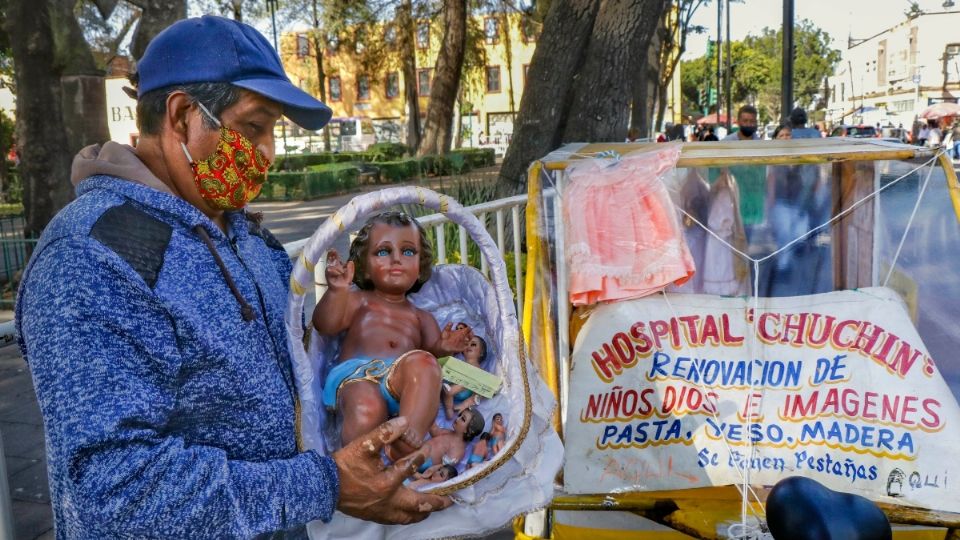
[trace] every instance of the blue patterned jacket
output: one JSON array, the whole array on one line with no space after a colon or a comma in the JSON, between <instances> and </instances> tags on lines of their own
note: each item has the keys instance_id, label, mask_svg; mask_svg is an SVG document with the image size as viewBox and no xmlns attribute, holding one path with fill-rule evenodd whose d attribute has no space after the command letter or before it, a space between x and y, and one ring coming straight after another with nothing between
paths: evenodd
<instances>
[{"instance_id":1,"label":"blue patterned jacket","mask_svg":"<svg viewBox=\"0 0 960 540\"><path fill-rule=\"evenodd\" d=\"M94 176L80 183L77 197L48 224L24 275L17 302L16 319L21 349L30 366L45 425L50 484L57 538L248 538L265 532L290 529L313 519L330 520L340 490L335 463L312 452L298 453L295 437L295 395L283 316L291 264L278 242L241 212L229 213L229 237L186 201L132 182L106 176ZM252 307L255 317L247 322L241 314L241 297ZM218 268L213 251L221 256L225 270ZM203 231L216 249L204 245Z\"/></svg>"}]
</instances>

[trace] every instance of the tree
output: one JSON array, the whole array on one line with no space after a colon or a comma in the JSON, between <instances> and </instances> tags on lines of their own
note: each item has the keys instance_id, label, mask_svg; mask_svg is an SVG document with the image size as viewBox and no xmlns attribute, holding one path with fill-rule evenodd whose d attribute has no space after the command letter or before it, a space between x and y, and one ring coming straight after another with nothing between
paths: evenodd
<instances>
[{"instance_id":1,"label":"tree","mask_svg":"<svg viewBox=\"0 0 960 540\"><path fill-rule=\"evenodd\" d=\"M704 26L691 24L692 17L699 8L706 4L709 0L671 0L671 9L667 11L662 24L658 29L657 65L659 65L655 101L657 108L655 126L662 126L667 102L667 91L674 78L680 59L686 51L687 36L692 32L697 34L705 32Z\"/></svg>"},{"instance_id":2,"label":"tree","mask_svg":"<svg viewBox=\"0 0 960 540\"><path fill-rule=\"evenodd\" d=\"M404 90L407 122L406 145L412 149L418 149L420 144L420 120L419 97L417 85L417 77L415 44L416 26L413 14L412 0L402 0L397 12L397 31L404 85Z\"/></svg>"},{"instance_id":3,"label":"tree","mask_svg":"<svg viewBox=\"0 0 960 540\"><path fill-rule=\"evenodd\" d=\"M444 154L451 148L454 107L458 94L465 51L467 10L467 0L444 0L444 31L442 45L437 57L423 137L417 151L417 155L436 154Z\"/></svg>"},{"instance_id":4,"label":"tree","mask_svg":"<svg viewBox=\"0 0 960 540\"><path fill-rule=\"evenodd\" d=\"M666 0L623 0L603 2L597 15L584 61L575 80L573 103L564 132L564 141L622 141L627 133L632 83L632 71L638 59L642 57L656 28L650 21L659 21L665 8Z\"/></svg>"},{"instance_id":5,"label":"tree","mask_svg":"<svg viewBox=\"0 0 960 540\"><path fill-rule=\"evenodd\" d=\"M551 2L537 47L528 70L528 86L522 97L512 143L508 149L500 173L501 183L515 187L525 185L525 172L529 163L557 147L564 141L619 141L625 138L629 116L631 71L646 48L666 5L666 0L571 0Z\"/></svg>"},{"instance_id":6,"label":"tree","mask_svg":"<svg viewBox=\"0 0 960 540\"><path fill-rule=\"evenodd\" d=\"M775 121L781 117L780 104L780 78L782 70L781 58L782 42L780 30L764 28L758 36L747 36L744 40L732 42L731 59L733 65L731 91L734 103L752 103L757 106L761 122ZM801 20L794 31L795 48L794 67L794 93L797 104L805 109L813 106L821 92L823 79L832 72L840 57L839 51L830 48L828 35L808 20ZM681 63L681 82L683 98L690 105L699 108L704 106L701 90L709 87L712 81L711 62L706 56Z\"/></svg>"},{"instance_id":7,"label":"tree","mask_svg":"<svg viewBox=\"0 0 960 540\"><path fill-rule=\"evenodd\" d=\"M21 156L20 172L26 218L25 236L37 236L57 211L71 199L73 190L69 180L72 158L82 147L110 139L106 121L106 102L102 71L97 65L89 43L85 39L71 4L52 0L9 0L5 14L5 29L10 38L17 91L17 135ZM134 56L139 58L149 39L172 22L184 17L186 13L184 0L137 0L130 3L142 11L133 39ZM110 3L104 0L102 12L111 12Z\"/></svg>"}]
</instances>

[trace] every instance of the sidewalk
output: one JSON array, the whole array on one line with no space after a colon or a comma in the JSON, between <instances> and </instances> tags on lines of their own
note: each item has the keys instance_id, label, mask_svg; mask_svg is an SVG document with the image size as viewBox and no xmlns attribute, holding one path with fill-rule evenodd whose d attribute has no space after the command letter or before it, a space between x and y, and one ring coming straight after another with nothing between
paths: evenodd
<instances>
[{"instance_id":1,"label":"sidewalk","mask_svg":"<svg viewBox=\"0 0 960 540\"><path fill-rule=\"evenodd\" d=\"M11 496L15 539L54 538L52 525L53 519L48 488L42 420L34 392L30 374L17 346L14 342L0 348L0 428ZM7 320L12 317L12 312L0 312L0 319Z\"/></svg>"}]
</instances>

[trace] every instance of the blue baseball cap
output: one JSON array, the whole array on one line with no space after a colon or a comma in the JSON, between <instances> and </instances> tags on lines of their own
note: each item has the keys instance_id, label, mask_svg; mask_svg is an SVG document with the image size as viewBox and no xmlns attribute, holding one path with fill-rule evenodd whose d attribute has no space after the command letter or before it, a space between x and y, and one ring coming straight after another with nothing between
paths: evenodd
<instances>
[{"instance_id":1,"label":"blue baseball cap","mask_svg":"<svg viewBox=\"0 0 960 540\"><path fill-rule=\"evenodd\" d=\"M285 116L306 129L314 130L322 128L331 119L332 111L328 106L292 84L284 71L278 54L261 33L249 25L221 17L207 15L202 17L180 20L159 33L148 45L138 65L138 97L150 91L177 85L208 82L225 82L249 90L281 104Z\"/></svg>"}]
</instances>

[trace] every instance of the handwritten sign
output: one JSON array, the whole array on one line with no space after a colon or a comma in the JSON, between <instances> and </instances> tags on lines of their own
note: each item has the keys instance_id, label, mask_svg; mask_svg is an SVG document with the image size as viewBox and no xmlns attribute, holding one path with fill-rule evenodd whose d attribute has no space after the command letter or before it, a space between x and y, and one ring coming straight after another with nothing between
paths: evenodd
<instances>
[{"instance_id":1,"label":"handwritten sign","mask_svg":"<svg viewBox=\"0 0 960 540\"><path fill-rule=\"evenodd\" d=\"M875 500L955 512L960 511L960 464L950 458L960 445L960 408L923 345L900 298L888 288L872 288L799 297L751 300L700 295L667 295L598 307L581 330L573 352L567 422L565 488L570 494L677 489L739 483L747 470L754 485L772 485L785 476L804 475L837 490L860 494Z\"/></svg>"},{"instance_id":2,"label":"handwritten sign","mask_svg":"<svg viewBox=\"0 0 960 540\"><path fill-rule=\"evenodd\" d=\"M501 379L497 376L456 358L447 356L437 359L441 366L441 375L444 380L454 384L460 385L488 399L493 397L501 386Z\"/></svg>"}]
</instances>

